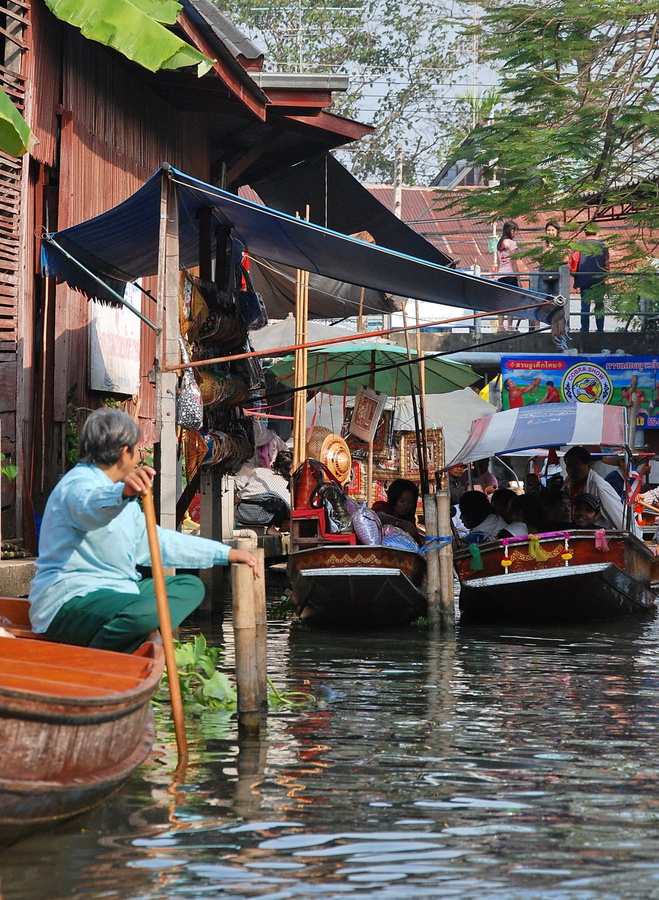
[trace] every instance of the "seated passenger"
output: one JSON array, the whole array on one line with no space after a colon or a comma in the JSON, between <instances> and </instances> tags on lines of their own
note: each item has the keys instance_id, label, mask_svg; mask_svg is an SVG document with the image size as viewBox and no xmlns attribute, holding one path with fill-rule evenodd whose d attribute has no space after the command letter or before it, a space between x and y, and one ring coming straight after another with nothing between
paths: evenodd
<instances>
[{"instance_id":1,"label":"seated passenger","mask_svg":"<svg viewBox=\"0 0 659 900\"><path fill-rule=\"evenodd\" d=\"M573 505L573 516L574 526L578 529L589 529L610 528L614 527L607 518L603 515L600 503L596 496L588 492L584 492L576 496Z\"/></svg>"},{"instance_id":2,"label":"seated passenger","mask_svg":"<svg viewBox=\"0 0 659 900\"><path fill-rule=\"evenodd\" d=\"M509 488L499 488L492 493L490 499L492 510L503 518L508 522L510 521L510 511L511 505L517 496L516 492Z\"/></svg>"},{"instance_id":3,"label":"seated passenger","mask_svg":"<svg viewBox=\"0 0 659 900\"><path fill-rule=\"evenodd\" d=\"M478 544L497 539L499 533L507 527L506 521L493 510L485 494L481 491L472 490L464 493L460 499L459 504L461 518L464 524L469 530L463 539L466 543L474 543Z\"/></svg>"},{"instance_id":4,"label":"seated passenger","mask_svg":"<svg viewBox=\"0 0 659 900\"><path fill-rule=\"evenodd\" d=\"M564 461L568 475L565 485L565 489L569 494L574 508L577 497L585 492L595 499L600 509L599 514L600 523L595 527L605 527L614 530L624 530L625 510L621 499L612 486L601 476L593 470L593 459L591 455L584 447L576 445L571 447L564 456Z\"/></svg>"},{"instance_id":5,"label":"seated passenger","mask_svg":"<svg viewBox=\"0 0 659 900\"><path fill-rule=\"evenodd\" d=\"M571 514L571 507L569 495L564 490L547 490L541 497L546 516L546 531L564 531L573 526Z\"/></svg>"},{"instance_id":6,"label":"seated passenger","mask_svg":"<svg viewBox=\"0 0 659 900\"><path fill-rule=\"evenodd\" d=\"M236 477L235 484L237 500L234 515L235 524L240 527L266 526L266 534L280 534L281 525L290 517L291 503L289 480L292 463L292 454L287 450L278 453L271 467L243 467Z\"/></svg>"},{"instance_id":7,"label":"seated passenger","mask_svg":"<svg viewBox=\"0 0 659 900\"><path fill-rule=\"evenodd\" d=\"M384 525L391 525L400 528L412 536L420 547L425 542L417 527L415 514L419 495L419 489L415 482L400 478L395 480L387 487L387 501L376 501L371 508L378 516Z\"/></svg>"},{"instance_id":8,"label":"seated passenger","mask_svg":"<svg viewBox=\"0 0 659 900\"><path fill-rule=\"evenodd\" d=\"M509 517L510 521L506 527L504 536L523 536L529 534L538 534L546 531L546 521L544 508L538 494L523 494L515 497L511 504Z\"/></svg>"}]
</instances>

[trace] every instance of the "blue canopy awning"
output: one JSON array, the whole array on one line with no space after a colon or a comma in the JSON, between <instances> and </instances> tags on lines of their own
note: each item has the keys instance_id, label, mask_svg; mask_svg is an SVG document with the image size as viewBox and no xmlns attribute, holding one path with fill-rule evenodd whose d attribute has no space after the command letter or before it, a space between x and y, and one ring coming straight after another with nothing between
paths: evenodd
<instances>
[{"instance_id":1,"label":"blue canopy awning","mask_svg":"<svg viewBox=\"0 0 659 900\"><path fill-rule=\"evenodd\" d=\"M100 276L116 291L123 293L124 283L157 273L161 179L170 176L178 187L180 266L191 268L199 263L199 208L210 208L217 224L230 227L250 255L315 273L344 282L400 296L462 308L497 313L503 308L519 309L518 316L548 322L556 307L544 305L524 310L519 308L535 302L542 304L550 298L545 295L509 287L342 234L261 205L222 190L165 165L129 198L105 213L52 235L54 241L85 267ZM45 238L42 250L43 273L98 299L116 303L116 298L63 254L56 245Z\"/></svg>"}]
</instances>

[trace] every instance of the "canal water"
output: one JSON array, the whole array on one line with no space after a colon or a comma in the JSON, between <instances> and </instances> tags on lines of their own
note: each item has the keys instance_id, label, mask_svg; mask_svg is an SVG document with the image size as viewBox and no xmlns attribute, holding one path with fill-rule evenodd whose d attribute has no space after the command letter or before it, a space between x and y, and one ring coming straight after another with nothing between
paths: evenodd
<instances>
[{"instance_id":1,"label":"canal water","mask_svg":"<svg viewBox=\"0 0 659 900\"><path fill-rule=\"evenodd\" d=\"M176 749L168 716L159 713L159 738L152 755L121 792L101 808L0 852L0 899L7 900L74 898L226 898L404 900L415 898L573 898L659 898L659 621L570 630L456 630L455 636L433 639L422 629L359 636L309 633L275 622L269 628L269 671L277 689L311 691L314 705L270 714L262 739L239 742L235 719L209 712L190 721L191 760L184 785L170 787ZM228 622L214 640L224 640L231 663L231 630Z\"/></svg>"}]
</instances>

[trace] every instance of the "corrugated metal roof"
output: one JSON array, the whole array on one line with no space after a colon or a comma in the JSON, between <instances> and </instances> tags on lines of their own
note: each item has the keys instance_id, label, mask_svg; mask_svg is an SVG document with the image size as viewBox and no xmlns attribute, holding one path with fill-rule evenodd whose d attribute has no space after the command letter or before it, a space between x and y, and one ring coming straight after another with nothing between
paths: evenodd
<instances>
[{"instance_id":1,"label":"corrugated metal roof","mask_svg":"<svg viewBox=\"0 0 659 900\"><path fill-rule=\"evenodd\" d=\"M259 71L262 67L264 59L264 53L209 0L181 0L184 8L201 33L213 45L221 44L236 58L245 69Z\"/></svg>"}]
</instances>

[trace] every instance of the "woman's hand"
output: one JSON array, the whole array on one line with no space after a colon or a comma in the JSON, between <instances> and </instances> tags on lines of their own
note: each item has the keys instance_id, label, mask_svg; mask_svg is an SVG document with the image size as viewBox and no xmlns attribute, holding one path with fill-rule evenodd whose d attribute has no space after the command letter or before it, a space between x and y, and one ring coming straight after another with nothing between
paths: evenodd
<instances>
[{"instance_id":1,"label":"woman's hand","mask_svg":"<svg viewBox=\"0 0 659 900\"><path fill-rule=\"evenodd\" d=\"M240 563L248 565L252 568L255 578L260 578L261 574L259 570L258 559L251 551L245 550L241 550L232 548L229 552L228 559L228 563Z\"/></svg>"},{"instance_id":2,"label":"woman's hand","mask_svg":"<svg viewBox=\"0 0 659 900\"><path fill-rule=\"evenodd\" d=\"M150 466L144 465L135 468L127 474L124 479L124 488L122 496L127 499L140 495L146 494L151 488L157 471Z\"/></svg>"}]
</instances>

